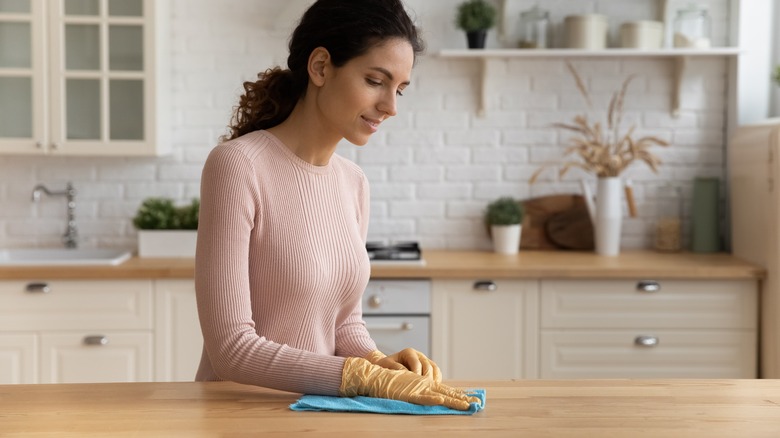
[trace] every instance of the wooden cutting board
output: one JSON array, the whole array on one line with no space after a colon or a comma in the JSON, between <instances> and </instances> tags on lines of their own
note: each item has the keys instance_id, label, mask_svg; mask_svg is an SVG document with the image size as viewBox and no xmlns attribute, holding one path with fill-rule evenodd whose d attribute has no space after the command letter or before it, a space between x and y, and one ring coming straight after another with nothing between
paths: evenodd
<instances>
[{"instance_id":1,"label":"wooden cutting board","mask_svg":"<svg viewBox=\"0 0 780 438\"><path fill-rule=\"evenodd\" d=\"M593 227L582 195L568 194L566 195L551 195L534 198L522 201L525 211L522 230L520 248L535 250L558 250L562 249L577 250L590 250L594 248Z\"/></svg>"}]
</instances>

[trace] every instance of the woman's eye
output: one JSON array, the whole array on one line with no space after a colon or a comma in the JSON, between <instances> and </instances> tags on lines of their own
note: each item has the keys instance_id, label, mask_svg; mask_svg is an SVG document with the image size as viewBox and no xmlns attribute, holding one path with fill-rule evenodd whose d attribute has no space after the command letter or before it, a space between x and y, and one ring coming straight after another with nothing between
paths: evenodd
<instances>
[{"instance_id":1,"label":"woman's eye","mask_svg":"<svg viewBox=\"0 0 780 438\"><path fill-rule=\"evenodd\" d=\"M379 86L383 84L379 81L374 80L369 78L367 78L366 81L369 85L374 86Z\"/></svg>"}]
</instances>

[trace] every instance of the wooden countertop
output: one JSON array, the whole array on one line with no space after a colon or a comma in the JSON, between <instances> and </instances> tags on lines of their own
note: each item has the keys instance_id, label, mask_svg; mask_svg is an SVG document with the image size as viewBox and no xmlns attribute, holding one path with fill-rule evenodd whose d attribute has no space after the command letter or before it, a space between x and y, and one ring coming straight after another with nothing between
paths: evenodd
<instances>
[{"instance_id":1,"label":"wooden countertop","mask_svg":"<svg viewBox=\"0 0 780 438\"><path fill-rule=\"evenodd\" d=\"M486 410L470 416L411 416L356 413L296 412L287 408L299 395L227 382L214 382L12 385L0 386L0 434L4 437L167 437L300 436L365 437L377 435L411 437L452 436L477 437L504 436L543 437L689 437L777 437L780 432L780 380L566 380L562 381L524 380L484 382L448 382L463 387L481 387L487 390Z\"/></svg>"},{"instance_id":2,"label":"wooden countertop","mask_svg":"<svg viewBox=\"0 0 780 438\"><path fill-rule=\"evenodd\" d=\"M660 253L652 251L623 251L618 257L603 257L590 252L546 251L521 251L518 255L506 256L486 251L467 251L423 250L425 266L395 265L372 265L372 278L581 278L626 279L649 278L688 279L761 279L765 274L764 269L736 258L729 254ZM194 278L194 259L155 259L135 257L118 266L48 266L0 267L0 279L105 279Z\"/></svg>"}]
</instances>

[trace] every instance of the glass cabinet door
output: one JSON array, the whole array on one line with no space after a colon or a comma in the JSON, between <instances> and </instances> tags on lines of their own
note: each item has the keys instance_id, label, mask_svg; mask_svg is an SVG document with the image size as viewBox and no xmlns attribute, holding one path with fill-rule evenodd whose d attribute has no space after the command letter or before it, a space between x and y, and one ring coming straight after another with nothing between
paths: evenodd
<instances>
[{"instance_id":1,"label":"glass cabinet door","mask_svg":"<svg viewBox=\"0 0 780 438\"><path fill-rule=\"evenodd\" d=\"M45 61L41 39L43 22L42 0L0 0L0 152L32 152L45 150L45 84Z\"/></svg>"},{"instance_id":2,"label":"glass cabinet door","mask_svg":"<svg viewBox=\"0 0 780 438\"><path fill-rule=\"evenodd\" d=\"M147 75L145 55L146 22L144 16L145 0L57 0L60 6L55 13L52 27L54 38L51 45L55 50L51 58L59 70L59 77L52 82L53 94L59 110L52 123L54 142L62 153L87 153L123 155L123 151L131 150L134 142L147 141L145 110Z\"/></svg>"}]
</instances>

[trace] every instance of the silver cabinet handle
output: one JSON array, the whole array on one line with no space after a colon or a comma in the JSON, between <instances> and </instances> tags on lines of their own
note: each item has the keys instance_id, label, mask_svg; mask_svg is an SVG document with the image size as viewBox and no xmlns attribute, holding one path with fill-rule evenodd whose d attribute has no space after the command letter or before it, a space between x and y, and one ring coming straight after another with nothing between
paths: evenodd
<instances>
[{"instance_id":1,"label":"silver cabinet handle","mask_svg":"<svg viewBox=\"0 0 780 438\"><path fill-rule=\"evenodd\" d=\"M476 281L473 286L474 291L475 290L482 291L493 291L497 290L497 286L495 282L490 280L479 280L481 281Z\"/></svg>"},{"instance_id":2,"label":"silver cabinet handle","mask_svg":"<svg viewBox=\"0 0 780 438\"><path fill-rule=\"evenodd\" d=\"M399 325L392 325L388 324L384 325L366 325L366 328L370 331L399 331L397 330L404 331L409 331L414 329L414 325L409 322L403 322Z\"/></svg>"},{"instance_id":3,"label":"silver cabinet handle","mask_svg":"<svg viewBox=\"0 0 780 438\"><path fill-rule=\"evenodd\" d=\"M107 345L109 341L107 337L103 335L89 335L84 337L83 342L86 345L94 345L96 346Z\"/></svg>"},{"instance_id":4,"label":"silver cabinet handle","mask_svg":"<svg viewBox=\"0 0 780 438\"><path fill-rule=\"evenodd\" d=\"M636 337L634 341L635 345L643 347L656 347L659 343L659 339L654 336L648 336L642 335Z\"/></svg>"},{"instance_id":5,"label":"silver cabinet handle","mask_svg":"<svg viewBox=\"0 0 780 438\"><path fill-rule=\"evenodd\" d=\"M26 292L31 293L50 293L51 289L47 283L41 283L28 283L25 288Z\"/></svg>"},{"instance_id":6,"label":"silver cabinet handle","mask_svg":"<svg viewBox=\"0 0 780 438\"><path fill-rule=\"evenodd\" d=\"M660 291L661 289L660 283L656 281L646 280L644 281L639 281L636 286L637 291L651 293Z\"/></svg>"}]
</instances>

